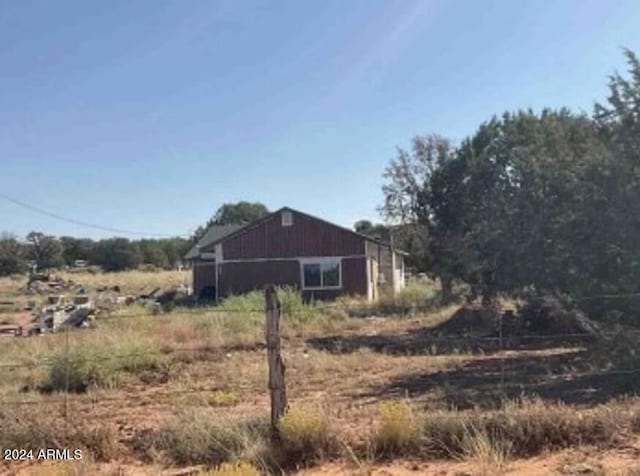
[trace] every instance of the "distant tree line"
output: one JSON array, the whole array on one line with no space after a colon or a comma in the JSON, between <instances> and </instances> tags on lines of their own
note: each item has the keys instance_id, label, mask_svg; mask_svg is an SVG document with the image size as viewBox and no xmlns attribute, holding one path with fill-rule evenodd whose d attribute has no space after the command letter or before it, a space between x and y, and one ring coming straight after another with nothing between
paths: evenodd
<instances>
[{"instance_id":1,"label":"distant tree line","mask_svg":"<svg viewBox=\"0 0 640 476\"><path fill-rule=\"evenodd\" d=\"M204 225L199 227L190 238L143 239L133 240L118 237L98 240L65 236L57 237L38 232L31 232L23 239L7 233L0 235L0 276L26 272L32 264L40 271L75 265L78 260L86 261L89 265L101 267L104 271L119 271L136 268L142 265L148 265L162 269L172 269L181 263L183 257L211 225L245 224L267 214L268 210L263 204L242 201L235 203L226 203L219 207L210 220Z\"/></svg>"},{"instance_id":2,"label":"distant tree line","mask_svg":"<svg viewBox=\"0 0 640 476\"><path fill-rule=\"evenodd\" d=\"M605 314L634 315L640 310L640 61L632 52L626 51L629 75L614 74L610 79L608 99L595 105L593 114L575 113L565 109L506 113L481 124L475 133L457 145L445 138L435 135L416 137L408 150L400 149L385 171L383 214L388 221L413 230L422 247L420 268L441 281L445 300L451 297L452 282L458 281L469 284L474 295L489 303L499 294L559 296L598 317Z\"/></svg>"},{"instance_id":3,"label":"distant tree line","mask_svg":"<svg viewBox=\"0 0 640 476\"><path fill-rule=\"evenodd\" d=\"M144 264L163 269L171 269L180 264L183 256L192 244L191 240L180 238L132 240L125 238L113 238L98 240L65 236L57 237L38 232L31 232L22 240L15 236L7 234L0 235L0 275L5 275L26 272L32 264L40 271L68 266L73 267L79 260L86 261L88 265L98 266L107 271L119 271L136 268Z\"/></svg>"}]
</instances>

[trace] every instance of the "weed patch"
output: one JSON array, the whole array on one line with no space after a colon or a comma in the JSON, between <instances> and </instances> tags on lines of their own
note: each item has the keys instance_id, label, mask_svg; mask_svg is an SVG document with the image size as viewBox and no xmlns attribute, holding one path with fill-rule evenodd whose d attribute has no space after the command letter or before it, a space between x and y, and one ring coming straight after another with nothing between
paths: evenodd
<instances>
[{"instance_id":1,"label":"weed patch","mask_svg":"<svg viewBox=\"0 0 640 476\"><path fill-rule=\"evenodd\" d=\"M508 403L503 409L489 412L470 411L466 412L439 412L426 415L423 435L427 442L427 452L434 455L448 457L456 457L469 453L468 442L470 438L481 437L495 447L508 447L514 455L527 456L539 453L545 450L551 450L586 444L596 444L603 445L612 444L622 428L627 422L625 416L609 407L603 406L585 410L576 410L561 404L550 404L537 400Z\"/></svg>"},{"instance_id":2,"label":"weed patch","mask_svg":"<svg viewBox=\"0 0 640 476\"><path fill-rule=\"evenodd\" d=\"M224 463L212 471L202 472L197 476L262 476L259 470L249 463L243 462L237 462L235 463Z\"/></svg>"},{"instance_id":3,"label":"weed patch","mask_svg":"<svg viewBox=\"0 0 640 476\"><path fill-rule=\"evenodd\" d=\"M171 357L162 354L158 348L142 345L134 345L106 346L93 343L81 343L55 353L49 358L49 371L45 376L39 387L43 392L57 391L84 392L93 387L102 388L114 388L118 386L124 373L136 375L146 382L154 381L158 374L166 376L171 362Z\"/></svg>"},{"instance_id":4,"label":"weed patch","mask_svg":"<svg viewBox=\"0 0 640 476\"><path fill-rule=\"evenodd\" d=\"M248 461L262 466L268 447L268 425L266 421L261 419L250 419L234 420L226 418L221 418L219 412L210 408L197 408L186 410L180 413L161 428L154 437L153 446L168 457L173 462L179 464L205 464L213 466L227 462L240 461Z\"/></svg>"},{"instance_id":5,"label":"weed patch","mask_svg":"<svg viewBox=\"0 0 640 476\"><path fill-rule=\"evenodd\" d=\"M380 404L378 410L379 423L373 438L373 446L377 454L388 455L401 455L414 451L419 447L420 439L420 430L419 417L415 413L408 403L404 401L387 401Z\"/></svg>"},{"instance_id":6,"label":"weed patch","mask_svg":"<svg viewBox=\"0 0 640 476\"><path fill-rule=\"evenodd\" d=\"M336 453L337 441L333 432L326 414L319 407L307 406L305 407L291 407L282 418L279 424L280 435L282 440L283 451L286 462L305 462L319 459Z\"/></svg>"},{"instance_id":7,"label":"weed patch","mask_svg":"<svg viewBox=\"0 0 640 476\"><path fill-rule=\"evenodd\" d=\"M0 410L0 448L17 448L30 449L36 451L43 448L56 448L60 449L75 448L85 449L97 460L106 461L115 457L121 450L114 430L107 425L89 426L87 422L79 417L69 416L65 419L59 412L51 408L40 408L38 412L34 412L29 409L17 408L12 410Z\"/></svg>"}]
</instances>

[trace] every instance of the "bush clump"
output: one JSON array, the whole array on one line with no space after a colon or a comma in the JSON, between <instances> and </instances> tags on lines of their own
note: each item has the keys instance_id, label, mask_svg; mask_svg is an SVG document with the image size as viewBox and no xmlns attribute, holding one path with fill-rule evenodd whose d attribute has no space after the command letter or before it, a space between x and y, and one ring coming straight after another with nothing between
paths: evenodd
<instances>
[{"instance_id":1,"label":"bush clump","mask_svg":"<svg viewBox=\"0 0 640 476\"><path fill-rule=\"evenodd\" d=\"M387 401L380 404L378 409L379 417L379 423L373 438L373 446L377 454L388 455L399 455L411 452L418 448L420 440L420 432L419 419L407 402L403 401Z\"/></svg>"},{"instance_id":2,"label":"bush clump","mask_svg":"<svg viewBox=\"0 0 640 476\"><path fill-rule=\"evenodd\" d=\"M334 453L337 447L337 441L325 413L318 407L307 406L290 408L280 420L279 429L285 458L289 461L304 462L323 458Z\"/></svg>"},{"instance_id":3,"label":"bush clump","mask_svg":"<svg viewBox=\"0 0 640 476\"><path fill-rule=\"evenodd\" d=\"M123 373L127 373L138 376L145 381L153 380L155 375L159 373L165 376L171 363L171 357L162 354L157 347L137 344L114 346L99 345L94 343L81 343L55 353L49 358L49 370L39 388L43 392L57 391L84 392L93 387L102 388L117 388Z\"/></svg>"},{"instance_id":4,"label":"bush clump","mask_svg":"<svg viewBox=\"0 0 640 476\"><path fill-rule=\"evenodd\" d=\"M240 461L248 461L253 463L262 464L268 448L268 423L262 419L250 419L234 420L227 418L221 418L219 412L210 408L196 408L184 410L163 426L154 436L153 446L177 464L204 464L214 466L227 462Z\"/></svg>"}]
</instances>

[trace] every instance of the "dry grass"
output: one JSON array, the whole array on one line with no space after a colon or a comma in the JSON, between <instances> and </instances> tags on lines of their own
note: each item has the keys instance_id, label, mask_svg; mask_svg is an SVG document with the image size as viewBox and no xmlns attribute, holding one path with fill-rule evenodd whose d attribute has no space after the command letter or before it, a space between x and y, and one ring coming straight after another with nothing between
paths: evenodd
<instances>
[{"instance_id":1,"label":"dry grass","mask_svg":"<svg viewBox=\"0 0 640 476\"><path fill-rule=\"evenodd\" d=\"M126 308L111 318L98 318L93 329L22 339L5 339L0 346L0 364L30 364L34 366L5 370L8 377L0 380L0 399L37 401L38 415L61 399L69 375L70 389L87 393L67 396L83 420L65 436L64 444L85 446L97 459L142 458L142 452L161 465L204 465L216 474L235 474L249 463L261 471L276 472L323 461L336 456L355 462L361 469L383 458L443 458L472 464L479 474L500 474L514 458L583 445L611 446L631 431L640 432L640 412L625 403L578 407L539 400L513 401L496 410L450 410L446 399L456 390L448 388L447 374L468 374L496 362L495 356L453 346L445 350L420 346L421 331L447 319L456 307L427 309L424 283L407 289L395 305L400 314L386 314L393 307L389 301L368 309L375 317L353 317L339 304L361 306L361 301L345 298L329 308L302 303L293 293L284 293L283 344L290 409L281 422L281 444L274 446L267 435L268 395L264 343L264 314L252 310L261 304L261 293L235 298L221 308L179 309L158 316L143 308ZM31 422L22 415L22 425L0 420L2 444L52 444L63 428L57 402L55 419ZM94 286L120 285L130 290L154 288L144 272L92 276ZM519 358L530 363L532 351L513 350L504 360ZM539 348L541 358L562 359L565 353ZM407 339L419 345L403 352L402 344ZM31 391L41 387L56 391L49 395ZM340 343L334 348L323 346L323 339ZM110 429L109 434L96 432L100 424ZM114 434L125 446L112 445ZM353 348L340 348L340 344L354 342Z\"/></svg>"},{"instance_id":2,"label":"dry grass","mask_svg":"<svg viewBox=\"0 0 640 476\"><path fill-rule=\"evenodd\" d=\"M200 473L196 476L261 476L261 472L248 462L237 462L235 463L224 463L215 469L213 470Z\"/></svg>"},{"instance_id":3,"label":"dry grass","mask_svg":"<svg viewBox=\"0 0 640 476\"><path fill-rule=\"evenodd\" d=\"M579 409L561 404L551 404L535 399L509 402L501 409L493 411L482 411L476 410L459 412L449 411L429 412L425 418L424 436L426 444L424 449L426 453L446 457L461 457L469 454L469 439L478 438L488 441L492 447L506 449L517 455L522 456L537 454L545 450L551 450L587 444L596 444L605 446L613 444L622 431L629 428L629 412L611 405L603 405L587 409Z\"/></svg>"},{"instance_id":4,"label":"dry grass","mask_svg":"<svg viewBox=\"0 0 640 476\"><path fill-rule=\"evenodd\" d=\"M382 455L390 455L397 456L414 452L420 446L421 426L422 416L418 416L407 401L402 400L400 401L388 401L380 403L378 411L379 422L373 437L373 446L376 452Z\"/></svg>"},{"instance_id":5,"label":"dry grass","mask_svg":"<svg viewBox=\"0 0 640 476\"><path fill-rule=\"evenodd\" d=\"M170 270L146 271L138 270L131 271L104 273L92 273L84 271L76 271L72 272L64 271L55 274L66 280L72 280L85 286L87 289L94 290L101 288L119 286L123 294L136 294L145 291L150 291L156 288L163 289L181 284L190 285L191 281L191 270L185 270L182 271Z\"/></svg>"},{"instance_id":6,"label":"dry grass","mask_svg":"<svg viewBox=\"0 0 640 476\"><path fill-rule=\"evenodd\" d=\"M177 271L173 270L144 271L140 270L107 273L99 272L92 272L85 270L78 270L74 271L56 271L51 274L82 285L89 291L95 291L101 288L119 286L123 294L136 294L146 291L148 292L156 288L164 289L182 284L191 285L191 274L190 270ZM22 296L28 281L26 274L6 277L0 277L0 297L9 299Z\"/></svg>"},{"instance_id":7,"label":"dry grass","mask_svg":"<svg viewBox=\"0 0 640 476\"><path fill-rule=\"evenodd\" d=\"M282 440L282 449L286 463L291 462L297 464L321 459L335 454L337 449L337 439L327 415L327 409L316 405L306 405L290 407L279 423L280 436Z\"/></svg>"},{"instance_id":8,"label":"dry grass","mask_svg":"<svg viewBox=\"0 0 640 476\"><path fill-rule=\"evenodd\" d=\"M76 448L83 449L97 460L107 461L118 455L121 451L114 429L109 425L95 425L77 415L71 414L65 418L60 409L43 404L38 407L26 406L0 410L0 448L14 448L31 449L35 451L45 448Z\"/></svg>"},{"instance_id":9,"label":"dry grass","mask_svg":"<svg viewBox=\"0 0 640 476\"><path fill-rule=\"evenodd\" d=\"M463 443L464 449L464 459L472 463L474 476L497 476L503 474L507 468L507 463L510 456L511 446L509 442L492 437L483 431L478 431L472 428L469 428Z\"/></svg>"},{"instance_id":10,"label":"dry grass","mask_svg":"<svg viewBox=\"0 0 640 476\"><path fill-rule=\"evenodd\" d=\"M221 416L219 412L209 408L187 408L181 411L158 430L154 437L153 446L171 461L180 464L205 464L215 466L226 462L247 461L260 467L266 467L266 460L268 453L267 425L265 420L253 418L232 419Z\"/></svg>"}]
</instances>

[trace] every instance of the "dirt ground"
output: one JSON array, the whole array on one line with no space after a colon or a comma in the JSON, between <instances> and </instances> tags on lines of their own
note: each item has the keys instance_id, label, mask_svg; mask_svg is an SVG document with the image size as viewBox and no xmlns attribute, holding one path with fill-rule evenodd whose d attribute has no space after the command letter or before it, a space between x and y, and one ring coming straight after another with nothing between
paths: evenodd
<instances>
[{"instance_id":1,"label":"dirt ground","mask_svg":"<svg viewBox=\"0 0 640 476\"><path fill-rule=\"evenodd\" d=\"M480 474L493 475L554 476L636 476L640 474L640 441L630 441L627 447L605 451L590 447L578 448L541 455L533 458L508 460L503 468L482 468L472 462L449 460L415 461L399 460L387 463L370 463L359 461L338 461L307 469L303 469L289 473L301 476L412 476L416 475L435 476L471 476ZM49 462L36 465L22 464L0 466L0 475L23 476L58 476L76 474L90 474L116 476L145 476L162 475L171 476L195 474L205 469L201 466L192 466L180 468L173 468L135 463L98 463L86 462L63 463Z\"/></svg>"},{"instance_id":2,"label":"dirt ground","mask_svg":"<svg viewBox=\"0 0 640 476\"><path fill-rule=\"evenodd\" d=\"M443 335L434 331L454 313L456 306L409 316L355 318L317 323L283 322L283 355L287 370L288 397L291 405L317 404L327 411L339 432L355 440L371 433L380 402L402 398L424 412L453 409L495 409L506 399L533 397L581 408L623 400L640 392L640 379L629 377L639 339L634 332L623 330L596 343L573 336L550 336L544 339L513 338L498 346L495 338ZM82 419L114 428L122 448L117 461L109 463L84 462L30 465L0 462L0 474L107 474L112 475L193 474L201 467L187 466L179 468L151 459L140 450L139 440L171 419L179 410L196 406L214 407L223 416L267 415L269 409L266 360L261 327L233 326L203 334L206 309L201 316L148 316L111 325L109 320L95 328L71 333L71 345L90 342L156 339L169 354L181 357L166 379L146 381L130 376L116 388L94 389L85 394L44 394L19 390L38 375L21 368L5 368L0 386L0 402L37 402L30 408L64 408ZM392 475L425 474L441 475L488 474L574 475L583 474L640 474L640 442L631 435L615 448L580 447L526 459L509 459L503 468L481 469L473 461L441 460L376 462L339 460L299 471L300 475ZM12 339L10 352L0 349L0 362L9 363L16 359L29 362L35 353L46 353L65 345L62 335ZM2 315L16 322L27 318L22 314ZM179 351L197 347L197 353Z\"/></svg>"}]
</instances>

